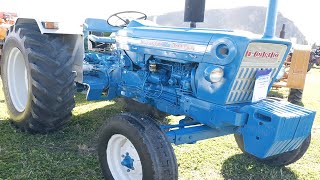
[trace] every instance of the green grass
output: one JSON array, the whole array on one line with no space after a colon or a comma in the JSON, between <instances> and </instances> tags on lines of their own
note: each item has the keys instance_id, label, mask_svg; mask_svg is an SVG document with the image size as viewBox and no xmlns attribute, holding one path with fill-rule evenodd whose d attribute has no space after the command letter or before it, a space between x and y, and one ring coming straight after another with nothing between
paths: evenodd
<instances>
[{"instance_id":1,"label":"green grass","mask_svg":"<svg viewBox=\"0 0 320 180\"><path fill-rule=\"evenodd\" d=\"M97 102L86 102L83 94L76 94L77 107L73 111L74 117L63 130L46 135L33 135L20 132L10 125L2 92L0 92L0 178L7 179L102 179L96 155L95 146L97 139L97 132L105 119L122 111L122 105L113 101ZM301 160L284 168L270 167L260 163L242 154L237 147L232 135L203 141L199 142L194 145L186 145L174 146L175 152L178 160L179 170L179 179L271 179L320 179L320 115L318 112L314 125L312 133L312 141L309 150ZM303 103L305 107L320 111L320 69L314 68L307 76L306 86L304 92ZM281 89L279 90L273 90L272 94L287 97L287 90ZM169 117L174 121L175 117Z\"/></svg>"}]
</instances>

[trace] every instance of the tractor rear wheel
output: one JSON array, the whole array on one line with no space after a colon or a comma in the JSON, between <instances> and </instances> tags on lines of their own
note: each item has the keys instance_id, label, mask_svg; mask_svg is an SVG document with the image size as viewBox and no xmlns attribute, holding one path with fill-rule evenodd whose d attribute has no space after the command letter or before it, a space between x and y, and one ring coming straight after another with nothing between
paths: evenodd
<instances>
[{"instance_id":1,"label":"tractor rear wheel","mask_svg":"<svg viewBox=\"0 0 320 180\"><path fill-rule=\"evenodd\" d=\"M294 104L295 104L299 105L302 101L303 91L303 89L295 89L291 88L288 96L288 101Z\"/></svg>"},{"instance_id":2,"label":"tractor rear wheel","mask_svg":"<svg viewBox=\"0 0 320 180\"><path fill-rule=\"evenodd\" d=\"M109 118L101 129L98 142L98 154L101 168L105 179L112 179L117 180L130 179L139 180L146 179L169 180L174 180L178 179L178 169L175 155L172 147L166 136L156 123L149 117L139 114L123 113L117 116Z\"/></svg>"},{"instance_id":3,"label":"tractor rear wheel","mask_svg":"<svg viewBox=\"0 0 320 180\"><path fill-rule=\"evenodd\" d=\"M309 72L311 70L315 63L313 62L309 62L307 72Z\"/></svg>"},{"instance_id":4,"label":"tractor rear wheel","mask_svg":"<svg viewBox=\"0 0 320 180\"><path fill-rule=\"evenodd\" d=\"M298 148L294 150L289 152L285 152L277 155L262 159L256 157L248 153L244 150L244 144L242 135L239 135L235 134L235 139L237 144L239 148L243 153L247 154L252 157L256 159L261 162L271 166L285 166L293 163L299 160L306 152L310 144L311 139L311 135L308 136Z\"/></svg>"},{"instance_id":5,"label":"tractor rear wheel","mask_svg":"<svg viewBox=\"0 0 320 180\"><path fill-rule=\"evenodd\" d=\"M76 75L72 70L73 60L72 53L74 48L67 40L69 35L51 35L41 34L36 23L20 23L11 28L4 45L1 63L1 70L4 93L9 115L14 125L23 131L41 133L45 133L59 129L70 119L72 110L75 106L74 95L76 89L74 84L74 80Z\"/></svg>"}]
</instances>

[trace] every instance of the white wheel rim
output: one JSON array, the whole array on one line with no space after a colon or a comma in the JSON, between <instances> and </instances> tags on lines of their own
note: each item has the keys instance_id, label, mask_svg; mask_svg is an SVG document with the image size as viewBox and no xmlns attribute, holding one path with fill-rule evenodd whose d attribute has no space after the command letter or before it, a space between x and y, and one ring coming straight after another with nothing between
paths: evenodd
<instances>
[{"instance_id":1,"label":"white wheel rim","mask_svg":"<svg viewBox=\"0 0 320 180\"><path fill-rule=\"evenodd\" d=\"M106 148L107 161L110 171L112 175L115 180L142 180L143 175L141 162L137 151L131 141L124 136L120 134L114 134L110 139L108 142L107 149ZM125 161L124 159L129 156L133 161L133 168L129 168L121 163Z\"/></svg>"},{"instance_id":2,"label":"white wheel rim","mask_svg":"<svg viewBox=\"0 0 320 180\"><path fill-rule=\"evenodd\" d=\"M8 84L9 92L11 100L15 108L18 112L22 112L25 110L28 100L28 91L29 93L28 78L26 64L22 53L18 48L14 47L10 52L9 55L7 68Z\"/></svg>"}]
</instances>

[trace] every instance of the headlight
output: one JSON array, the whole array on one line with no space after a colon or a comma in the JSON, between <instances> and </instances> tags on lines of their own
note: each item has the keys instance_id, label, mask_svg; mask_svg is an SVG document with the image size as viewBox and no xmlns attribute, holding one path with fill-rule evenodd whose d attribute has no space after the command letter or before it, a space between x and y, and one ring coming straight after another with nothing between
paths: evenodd
<instances>
[{"instance_id":1,"label":"headlight","mask_svg":"<svg viewBox=\"0 0 320 180\"><path fill-rule=\"evenodd\" d=\"M43 27L46 29L59 29L59 23L57 22L52 22L44 21L46 22L42 22Z\"/></svg>"},{"instance_id":2,"label":"headlight","mask_svg":"<svg viewBox=\"0 0 320 180\"><path fill-rule=\"evenodd\" d=\"M216 49L216 54L218 58L223 59L227 57L228 57L229 53L229 49L228 45L221 43L223 44L218 45Z\"/></svg>"},{"instance_id":3,"label":"headlight","mask_svg":"<svg viewBox=\"0 0 320 180\"><path fill-rule=\"evenodd\" d=\"M220 65L225 65L231 63L235 58L237 54L237 47L235 43L230 39L226 38L222 38L220 39L214 40L211 47L211 51L213 59L213 64Z\"/></svg>"},{"instance_id":4,"label":"headlight","mask_svg":"<svg viewBox=\"0 0 320 180\"><path fill-rule=\"evenodd\" d=\"M210 80L213 84L214 83L221 81L222 77L223 79L224 73L223 69L222 69L218 67L218 68L213 69L210 73Z\"/></svg>"}]
</instances>

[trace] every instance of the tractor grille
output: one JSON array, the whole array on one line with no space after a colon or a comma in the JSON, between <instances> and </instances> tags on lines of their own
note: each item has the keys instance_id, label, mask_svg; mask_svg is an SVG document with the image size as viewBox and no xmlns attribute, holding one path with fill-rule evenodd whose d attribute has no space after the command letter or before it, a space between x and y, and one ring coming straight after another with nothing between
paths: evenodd
<instances>
[{"instance_id":1,"label":"tractor grille","mask_svg":"<svg viewBox=\"0 0 320 180\"><path fill-rule=\"evenodd\" d=\"M270 69L271 71L271 79L274 78L287 49L287 46L282 44L262 43L250 43L242 60L239 70L233 83L229 94L226 101L226 104L242 103L247 102L251 102L253 94L255 80L256 78L256 73L259 69L263 70Z\"/></svg>"},{"instance_id":2,"label":"tractor grille","mask_svg":"<svg viewBox=\"0 0 320 180\"><path fill-rule=\"evenodd\" d=\"M256 74L257 70L262 69L271 69L271 79L275 76L278 69L279 68L263 68L245 67L241 67L236 77L236 79L229 94L226 104L249 102L250 102L252 98Z\"/></svg>"}]
</instances>

